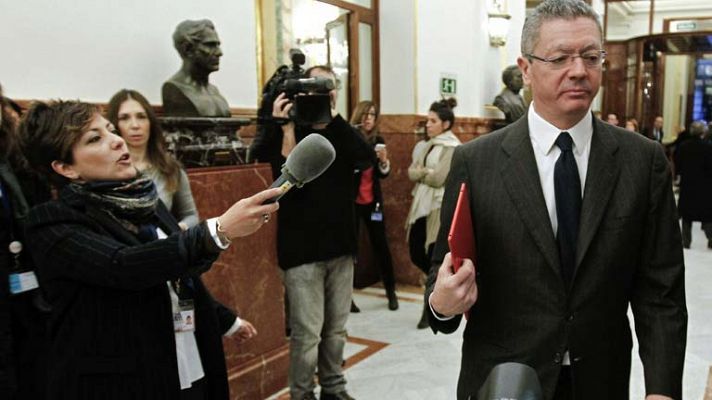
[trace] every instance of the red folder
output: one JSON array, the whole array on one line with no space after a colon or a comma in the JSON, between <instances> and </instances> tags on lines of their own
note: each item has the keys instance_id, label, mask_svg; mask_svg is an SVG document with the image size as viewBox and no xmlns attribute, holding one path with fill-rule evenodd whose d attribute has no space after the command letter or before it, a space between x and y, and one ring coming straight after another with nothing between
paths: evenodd
<instances>
[{"instance_id":1,"label":"red folder","mask_svg":"<svg viewBox=\"0 0 712 400\"><path fill-rule=\"evenodd\" d=\"M471 211L469 201L469 197L466 184L463 182L461 185L459 195L448 236L448 240L453 266L453 271L457 272L462 265L464 259L470 259L474 264L476 257L476 247L473 228ZM469 311L465 316L469 319Z\"/></svg>"}]
</instances>

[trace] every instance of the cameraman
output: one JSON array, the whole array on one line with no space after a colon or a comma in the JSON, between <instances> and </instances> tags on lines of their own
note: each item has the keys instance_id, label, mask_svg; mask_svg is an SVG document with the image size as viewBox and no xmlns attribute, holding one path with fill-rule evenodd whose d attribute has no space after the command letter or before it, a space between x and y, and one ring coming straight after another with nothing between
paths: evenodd
<instances>
[{"instance_id":1,"label":"cameraman","mask_svg":"<svg viewBox=\"0 0 712 400\"><path fill-rule=\"evenodd\" d=\"M309 134L314 132L322 135L329 140L336 150L336 160L321 176L300 189L288 192L280 201L277 250L280 267L284 270L283 279L289 301L288 311L291 330L289 378L291 400L315 399L313 376L317 370L321 389L321 399L352 399L345 390L346 383L342 370L343 351L346 338L345 326L349 312L352 292L353 256L356 250L353 174L354 169L368 164L373 151L356 130L334 110L337 90L329 91L332 119L330 123L307 126L297 126L291 121L273 129L263 129L261 138L254 140L260 144L253 148L253 153L260 161L272 163L273 167L282 165L297 143ZM274 100L272 117L278 120L287 120L293 104L283 92ZM314 66L304 73L309 78L326 78L336 83L335 73L328 66Z\"/></svg>"}]
</instances>

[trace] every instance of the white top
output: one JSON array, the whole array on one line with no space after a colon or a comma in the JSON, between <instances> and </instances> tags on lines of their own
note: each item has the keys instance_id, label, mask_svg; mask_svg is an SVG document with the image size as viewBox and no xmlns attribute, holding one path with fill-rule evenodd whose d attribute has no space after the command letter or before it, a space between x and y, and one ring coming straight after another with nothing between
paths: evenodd
<instances>
[{"instance_id":1,"label":"white top","mask_svg":"<svg viewBox=\"0 0 712 400\"><path fill-rule=\"evenodd\" d=\"M175 332L175 337L178 372L181 390L192 387L192 383L204 377L204 372L194 331L188 332ZM180 312L179 299L170 282L166 282L171 300L172 312L175 313ZM207 221L212 238L220 248L226 249L228 246L221 243L216 234L216 218L212 218ZM224 336L230 336L239 330L241 324L241 320L238 316L233 325ZM156 230L159 240L164 239L168 236L159 226Z\"/></svg>"},{"instance_id":2,"label":"white top","mask_svg":"<svg viewBox=\"0 0 712 400\"><path fill-rule=\"evenodd\" d=\"M562 131L549 123L536 113L535 106L533 102L528 111L528 121L530 138L534 152L541 185L553 231L555 236L558 228L558 222L556 212L556 207L554 183L554 167L562 151L554 143ZM583 197L593 131L593 122L591 112L587 112L583 119L566 131L573 138L573 152L579 174L581 186L581 196Z\"/></svg>"}]
</instances>

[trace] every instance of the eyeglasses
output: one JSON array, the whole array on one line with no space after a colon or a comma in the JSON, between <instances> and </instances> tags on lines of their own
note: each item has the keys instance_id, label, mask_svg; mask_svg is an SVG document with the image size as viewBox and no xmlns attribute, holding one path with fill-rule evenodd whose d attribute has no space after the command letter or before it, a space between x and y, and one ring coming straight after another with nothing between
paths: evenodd
<instances>
[{"instance_id":1,"label":"eyeglasses","mask_svg":"<svg viewBox=\"0 0 712 400\"><path fill-rule=\"evenodd\" d=\"M601 66L605 60L607 52L603 50L592 50L579 54L564 54L547 58L538 57L532 54L524 54L527 58L537 60L547 64L551 69L561 69L566 68L572 65L575 58L581 58L586 68L596 68Z\"/></svg>"}]
</instances>

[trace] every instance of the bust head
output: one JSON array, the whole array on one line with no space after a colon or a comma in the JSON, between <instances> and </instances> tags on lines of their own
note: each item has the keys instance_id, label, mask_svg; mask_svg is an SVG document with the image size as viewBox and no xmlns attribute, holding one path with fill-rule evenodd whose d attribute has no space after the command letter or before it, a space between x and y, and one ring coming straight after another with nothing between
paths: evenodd
<instances>
[{"instance_id":1,"label":"bust head","mask_svg":"<svg viewBox=\"0 0 712 400\"><path fill-rule=\"evenodd\" d=\"M185 63L190 63L194 69L208 74L219 69L219 63L222 52L220 46L220 41L215 30L213 23L209 20L186 20L178 24L173 35L174 46Z\"/></svg>"},{"instance_id":2,"label":"bust head","mask_svg":"<svg viewBox=\"0 0 712 400\"><path fill-rule=\"evenodd\" d=\"M522 89L523 83L522 75L521 71L517 65L510 65L504 69L502 75L502 79L508 89L515 93L517 93Z\"/></svg>"}]
</instances>

